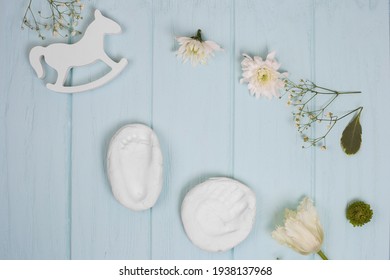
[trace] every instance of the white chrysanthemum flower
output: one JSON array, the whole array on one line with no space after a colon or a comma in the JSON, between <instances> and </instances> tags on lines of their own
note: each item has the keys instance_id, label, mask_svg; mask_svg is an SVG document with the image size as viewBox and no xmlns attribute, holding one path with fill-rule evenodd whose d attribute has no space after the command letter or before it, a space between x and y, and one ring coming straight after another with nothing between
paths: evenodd
<instances>
[{"instance_id":1,"label":"white chrysanthemum flower","mask_svg":"<svg viewBox=\"0 0 390 280\"><path fill-rule=\"evenodd\" d=\"M285 86L284 79L287 75L287 72L283 73L278 72L280 65L275 58L275 52L272 52L267 55L265 62L260 56L255 56L252 59L248 54L243 54L244 58L241 64L243 73L243 77L240 81L240 83L248 83L248 87L250 94L258 98L262 96L268 97L270 100L273 96L278 97L280 96L279 90Z\"/></svg>"},{"instance_id":2,"label":"white chrysanthemum flower","mask_svg":"<svg viewBox=\"0 0 390 280\"><path fill-rule=\"evenodd\" d=\"M201 35L201 30L198 30L196 36L190 37L175 37L180 46L177 52L177 56L183 60L183 63L185 63L189 60L193 66L197 66L200 62L202 64L206 64L208 59L212 56L214 56L214 51L219 51L223 50L219 45L212 41L203 41Z\"/></svg>"},{"instance_id":3,"label":"white chrysanthemum flower","mask_svg":"<svg viewBox=\"0 0 390 280\"><path fill-rule=\"evenodd\" d=\"M323 259L327 259L325 255L322 253L321 248L324 237L323 229L318 216L316 209L313 205L313 202L306 196L301 202L296 211L285 209L285 223L283 227L279 226L272 233L272 237L282 245L286 245L301 254L306 255L313 253L318 253Z\"/></svg>"}]
</instances>

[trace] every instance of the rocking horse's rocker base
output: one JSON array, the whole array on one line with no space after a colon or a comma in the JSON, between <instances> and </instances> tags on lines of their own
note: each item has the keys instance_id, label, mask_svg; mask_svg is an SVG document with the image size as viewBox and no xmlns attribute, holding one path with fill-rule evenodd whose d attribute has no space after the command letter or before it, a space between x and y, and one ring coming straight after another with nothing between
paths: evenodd
<instances>
[{"instance_id":1,"label":"rocking horse's rocker base","mask_svg":"<svg viewBox=\"0 0 390 280\"><path fill-rule=\"evenodd\" d=\"M46 85L48 89L58 92L63 93L76 93L85 91L99 87L103 85L116 77L125 67L128 63L127 59L123 58L122 58L111 71L101 78L87 84L75 86L65 86L54 84L48 84Z\"/></svg>"}]
</instances>

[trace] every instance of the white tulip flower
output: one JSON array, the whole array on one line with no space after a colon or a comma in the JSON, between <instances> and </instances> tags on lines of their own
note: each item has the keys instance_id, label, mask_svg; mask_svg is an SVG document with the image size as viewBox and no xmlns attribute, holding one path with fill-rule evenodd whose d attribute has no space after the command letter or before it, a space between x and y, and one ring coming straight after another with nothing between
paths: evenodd
<instances>
[{"instance_id":1,"label":"white tulip flower","mask_svg":"<svg viewBox=\"0 0 390 280\"><path fill-rule=\"evenodd\" d=\"M201 64L206 64L209 58L214 55L214 51L221 51L223 50L219 45L212 41L203 41L201 34L201 30L199 29L196 36L190 37L175 37L180 46L177 52L177 56L183 60L183 63L186 63L189 59L192 65L192 66L196 66L200 63Z\"/></svg>"},{"instance_id":2,"label":"white tulip flower","mask_svg":"<svg viewBox=\"0 0 390 280\"><path fill-rule=\"evenodd\" d=\"M285 221L284 226L278 226L272 233L272 237L281 244L289 247L302 255L306 255L316 253L320 255L322 259L326 260L327 258L321 250L324 237L323 229L319 219L319 217L312 201L306 196L301 202L296 211L285 209Z\"/></svg>"}]
</instances>

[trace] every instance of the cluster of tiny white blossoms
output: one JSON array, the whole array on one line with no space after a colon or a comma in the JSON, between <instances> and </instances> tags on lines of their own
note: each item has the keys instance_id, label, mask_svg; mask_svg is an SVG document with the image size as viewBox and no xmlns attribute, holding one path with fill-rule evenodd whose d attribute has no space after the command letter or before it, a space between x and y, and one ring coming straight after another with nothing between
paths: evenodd
<instances>
[{"instance_id":1,"label":"cluster of tiny white blossoms","mask_svg":"<svg viewBox=\"0 0 390 280\"><path fill-rule=\"evenodd\" d=\"M29 3L24 15L22 25L22 29L26 27L37 32L40 39L45 39L44 31L50 31L54 37L60 36L62 37L75 36L82 33L74 28L78 25L78 21L83 19L81 12L84 8L84 4L82 4L80 0L68 0L66 1L46 0L47 4L47 11L39 11L36 13L40 16L36 17L32 5L33 0L29 0Z\"/></svg>"},{"instance_id":2,"label":"cluster of tiny white blossoms","mask_svg":"<svg viewBox=\"0 0 390 280\"><path fill-rule=\"evenodd\" d=\"M339 117L329 110L330 106L337 98L340 94L346 94L361 93L359 92L342 92L333 90L319 86L308 80L301 79L298 84L286 79L285 90L288 95L287 105L294 107L292 113L295 125L305 144L301 147L303 148L313 146L320 147L322 151L327 149L326 141L326 137L334 127L338 121L356 111L362 111L361 106ZM310 136L309 130L315 125L324 124L325 126L325 132L320 136ZM313 102L320 95L330 97L323 104L314 106Z\"/></svg>"},{"instance_id":3,"label":"cluster of tiny white blossoms","mask_svg":"<svg viewBox=\"0 0 390 280\"><path fill-rule=\"evenodd\" d=\"M248 88L252 96L259 98L262 96L266 97L270 99L273 97L280 97L280 90L284 88L285 83L284 81L287 76L287 72L281 73L277 70L280 68L280 65L275 58L275 52L270 52L265 60L258 56L254 56L253 58L246 54L243 54L244 58L241 64L243 73L243 77L240 81L240 83L248 83Z\"/></svg>"},{"instance_id":4,"label":"cluster of tiny white blossoms","mask_svg":"<svg viewBox=\"0 0 390 280\"><path fill-rule=\"evenodd\" d=\"M203 41L201 34L201 30L198 30L196 35L192 37L175 37L180 46L177 52L177 56L182 59L183 63L190 61L193 67L199 64L206 64L208 59L212 56L214 56L214 51L222 51L223 49L216 43L212 41Z\"/></svg>"}]
</instances>

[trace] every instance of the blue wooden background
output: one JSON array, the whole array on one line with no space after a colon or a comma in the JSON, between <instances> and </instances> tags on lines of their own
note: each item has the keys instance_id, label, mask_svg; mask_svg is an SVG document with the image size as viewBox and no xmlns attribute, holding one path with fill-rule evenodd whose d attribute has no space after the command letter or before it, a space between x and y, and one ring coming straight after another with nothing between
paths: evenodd
<instances>
[{"instance_id":1,"label":"blue wooden background","mask_svg":"<svg viewBox=\"0 0 390 280\"><path fill-rule=\"evenodd\" d=\"M28 51L33 45L54 43L53 37L41 43L34 32L21 31L20 25L27 0L17 3L1 0L0 33L0 259L311 259L317 256L302 256L275 242L269 235L281 218L284 207L294 207L305 194L315 200L325 231L323 250L332 259L389 259L390 193L389 150L389 1L385 0L321 0L272 1L256 0L147 0L87 1L81 31L91 20L92 11L97 8L121 24L124 34L106 37L106 50L116 59L127 57L130 63L118 78L101 88L86 93L67 95L50 92L36 76L28 62ZM339 137L346 122L339 126L329 138L327 151L300 148L302 144L291 119L291 109L285 105L285 100L254 99L240 82L242 53L265 56L271 50L277 50L277 57L292 79L309 78L325 86L342 90L361 90L364 94L340 98L333 110L340 111L362 105L363 146L356 156L348 157L339 148ZM257 216L254 229L246 240L234 249L224 253L207 253L194 246L185 235L180 218L181 201L188 190L210 176L233 176L251 187L257 194ZM109 139L119 127L132 122L141 122L153 127L159 137L163 151L165 170L163 191L156 205L149 211L133 212L120 205L112 195L105 171L105 159ZM177 60L175 36L192 35L200 27L206 38L216 41L225 49L206 66L194 68ZM375 213L371 223L361 228L353 228L344 217L347 202L356 199L363 199L371 204ZM105 71L102 65L73 70L71 79L73 84L86 83ZM48 79L55 79L54 70Z\"/></svg>"}]
</instances>

